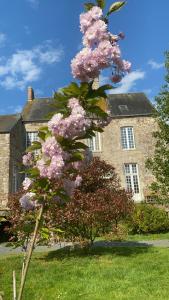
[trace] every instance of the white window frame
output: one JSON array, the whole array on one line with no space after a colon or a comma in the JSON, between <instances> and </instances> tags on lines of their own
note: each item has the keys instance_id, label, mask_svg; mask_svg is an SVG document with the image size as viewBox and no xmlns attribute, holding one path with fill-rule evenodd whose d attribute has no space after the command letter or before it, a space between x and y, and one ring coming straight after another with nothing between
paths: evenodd
<instances>
[{"instance_id":1,"label":"white window frame","mask_svg":"<svg viewBox=\"0 0 169 300\"><path fill-rule=\"evenodd\" d=\"M125 163L124 166L124 170L126 186L126 190L130 191L128 192L133 192L134 195L139 194L140 194L140 184L139 179L138 164L136 163ZM130 183L131 187L129 188L128 186L129 182L127 182L128 177L130 179ZM135 168L136 172L133 172L133 166L135 166ZM128 168L129 172L126 172L126 168L128 165ZM136 177L136 182L134 182L135 180Z\"/></svg>"},{"instance_id":2,"label":"white window frame","mask_svg":"<svg viewBox=\"0 0 169 300\"><path fill-rule=\"evenodd\" d=\"M134 131L132 126L124 126L120 128L121 140L121 145L123 150L131 150L135 149L135 144ZM130 137L129 130L131 130L132 136L132 142L133 146L130 145Z\"/></svg>"},{"instance_id":3,"label":"white window frame","mask_svg":"<svg viewBox=\"0 0 169 300\"><path fill-rule=\"evenodd\" d=\"M33 142L38 140L38 131L30 131L26 132L26 148L30 146L32 143Z\"/></svg>"},{"instance_id":4,"label":"white window frame","mask_svg":"<svg viewBox=\"0 0 169 300\"><path fill-rule=\"evenodd\" d=\"M95 132L95 137L94 135L91 139L87 139L86 141L88 148L89 146L90 151L95 152L101 152L101 136L100 132Z\"/></svg>"}]
</instances>

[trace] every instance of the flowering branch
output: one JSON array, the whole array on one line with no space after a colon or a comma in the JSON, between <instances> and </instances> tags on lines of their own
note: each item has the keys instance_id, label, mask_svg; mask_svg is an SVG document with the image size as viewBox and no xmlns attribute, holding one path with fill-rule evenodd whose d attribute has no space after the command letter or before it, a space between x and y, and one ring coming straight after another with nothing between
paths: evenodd
<instances>
[{"instance_id":1,"label":"flowering branch","mask_svg":"<svg viewBox=\"0 0 169 300\"><path fill-rule=\"evenodd\" d=\"M98 77L101 71L106 68L111 67L113 70L112 82L116 83L120 81L126 72L129 72L131 64L126 61L121 59L121 52L118 43L119 40L124 38L124 34L112 35L108 30L108 19L109 15L124 5L124 1L114 3L104 17L103 12L105 5L105 0L97 0L96 4L92 3L85 4L86 12L80 15L80 28L83 35L83 43L84 47L71 62L72 73L75 79L80 80L80 84L73 82L54 94L56 114L54 113L46 127L41 127L38 134L39 140L35 142L27 149L27 153L23 157L23 164L26 168L25 172L28 176L23 183L23 188L25 192L20 199L20 203L23 209L29 212L39 208L39 214L36 219L36 223L26 262L22 278L18 300L22 299L24 286L29 265L37 234L43 214L44 209L49 209L51 201L68 201L72 196L76 187L80 186L82 178L79 175L79 170L88 160L88 148L82 140L95 136L95 132L103 132L103 128L111 121L107 111L101 108L101 101L106 102L106 90L112 89L112 85L106 85L93 89L94 78ZM54 185L57 179L57 186Z\"/></svg>"}]
</instances>

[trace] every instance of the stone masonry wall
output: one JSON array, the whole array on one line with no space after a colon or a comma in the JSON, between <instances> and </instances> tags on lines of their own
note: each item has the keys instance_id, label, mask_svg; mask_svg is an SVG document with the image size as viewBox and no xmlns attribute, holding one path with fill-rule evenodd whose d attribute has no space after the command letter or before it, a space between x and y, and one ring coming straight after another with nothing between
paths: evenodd
<instances>
[{"instance_id":1,"label":"stone masonry wall","mask_svg":"<svg viewBox=\"0 0 169 300\"><path fill-rule=\"evenodd\" d=\"M33 123L25 123L25 128L26 132L29 132L38 131L40 127L45 126L47 126L47 123L43 122L37 122L39 123L33 122L35 123L31 122Z\"/></svg>"},{"instance_id":2,"label":"stone masonry wall","mask_svg":"<svg viewBox=\"0 0 169 300\"><path fill-rule=\"evenodd\" d=\"M6 205L8 197L9 187L9 166L10 148L10 134L8 133L1 133L0 144L0 185L0 208L4 208Z\"/></svg>"},{"instance_id":3,"label":"stone masonry wall","mask_svg":"<svg viewBox=\"0 0 169 300\"><path fill-rule=\"evenodd\" d=\"M114 119L111 122L105 129L104 133L101 136L101 152L96 154L101 158L105 160L110 163L115 167L116 171L120 178L121 184L124 187L126 187L125 181L124 168L124 163L137 163L138 165L139 180L140 188L140 200L143 200L150 192L148 187L153 180L154 179L152 175L145 167L145 163L147 158L152 156L154 151L155 141L152 135L157 129L157 124L154 119L155 118L148 116L150 117L133 117ZM133 127L135 143L135 149L127 150L122 149L121 142L120 127L131 126Z\"/></svg>"}]
</instances>

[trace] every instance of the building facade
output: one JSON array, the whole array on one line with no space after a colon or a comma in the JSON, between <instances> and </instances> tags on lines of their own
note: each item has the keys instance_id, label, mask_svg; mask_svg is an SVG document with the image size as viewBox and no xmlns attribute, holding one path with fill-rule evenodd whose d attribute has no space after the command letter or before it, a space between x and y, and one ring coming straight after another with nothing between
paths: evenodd
<instances>
[{"instance_id":1,"label":"building facade","mask_svg":"<svg viewBox=\"0 0 169 300\"><path fill-rule=\"evenodd\" d=\"M140 201L145 199L150 196L149 185L153 180L153 176L145 167L145 162L147 158L152 156L154 151L154 145L153 132L157 129L157 125L153 117L153 107L149 101L143 93L134 93L130 94L109 95L107 101L107 105L111 113L111 122L105 129L103 133L96 133L96 137L86 141L93 154L98 156L114 166L120 180L122 187L133 192L133 197L135 201ZM1 181L0 190L0 210L7 208L8 195L18 190L23 180L23 174L20 172L21 168L22 156L27 146L37 139L37 133L39 128L47 123L50 113L54 110L52 98L42 98L38 99L34 97L34 93L32 88L28 88L28 98L21 114L4 116L0 116L0 177Z\"/></svg>"}]
</instances>

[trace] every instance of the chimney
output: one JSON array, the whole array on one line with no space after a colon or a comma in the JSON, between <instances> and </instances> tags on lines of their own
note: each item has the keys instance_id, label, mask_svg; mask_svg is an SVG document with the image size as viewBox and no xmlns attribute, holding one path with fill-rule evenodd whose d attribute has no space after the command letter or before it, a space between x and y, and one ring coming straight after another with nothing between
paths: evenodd
<instances>
[{"instance_id":1,"label":"chimney","mask_svg":"<svg viewBox=\"0 0 169 300\"><path fill-rule=\"evenodd\" d=\"M34 97L34 91L32 87L28 87L27 92L27 101L33 101Z\"/></svg>"}]
</instances>

